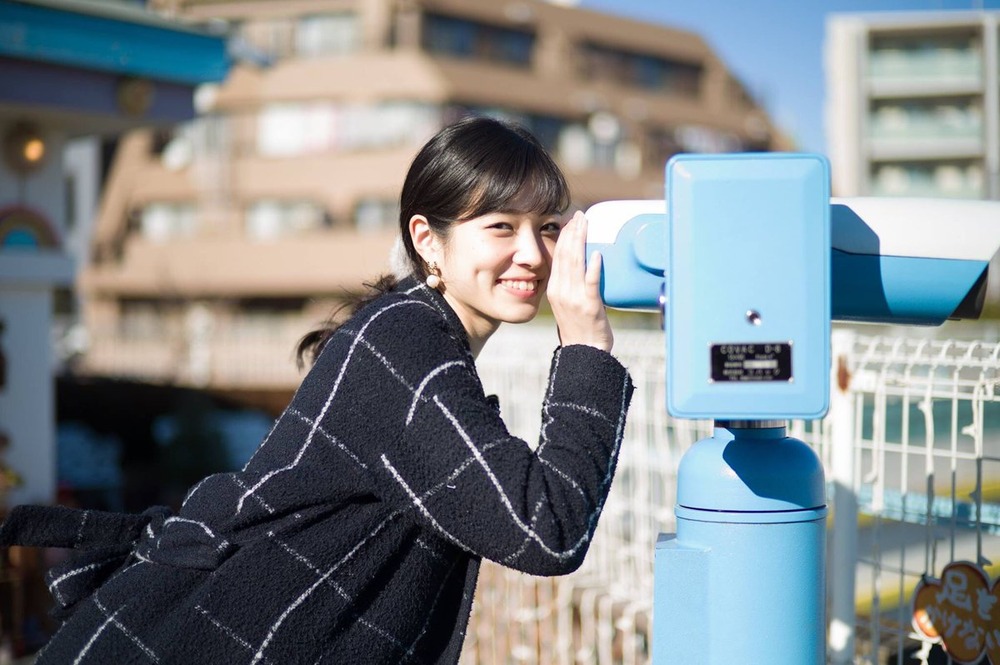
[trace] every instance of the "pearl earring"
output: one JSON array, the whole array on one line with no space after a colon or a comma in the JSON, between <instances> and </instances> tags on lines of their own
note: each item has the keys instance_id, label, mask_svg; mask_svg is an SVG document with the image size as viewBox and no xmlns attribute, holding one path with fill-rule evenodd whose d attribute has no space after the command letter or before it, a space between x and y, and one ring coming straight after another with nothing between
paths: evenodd
<instances>
[{"instance_id":1,"label":"pearl earring","mask_svg":"<svg viewBox=\"0 0 1000 665\"><path fill-rule=\"evenodd\" d=\"M441 284L440 271L436 262L431 262L428 267L429 269L429 273L426 279L427 286L433 289L437 289Z\"/></svg>"}]
</instances>

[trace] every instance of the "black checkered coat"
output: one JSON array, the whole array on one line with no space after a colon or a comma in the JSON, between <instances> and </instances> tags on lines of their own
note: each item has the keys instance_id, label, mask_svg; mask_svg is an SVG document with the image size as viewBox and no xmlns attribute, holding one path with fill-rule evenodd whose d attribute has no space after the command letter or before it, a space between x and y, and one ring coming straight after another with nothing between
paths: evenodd
<instances>
[{"instance_id":1,"label":"black checkered coat","mask_svg":"<svg viewBox=\"0 0 1000 665\"><path fill-rule=\"evenodd\" d=\"M394 292L376 299L337 330L272 430L243 471L210 476L191 489L177 517L154 509L140 518L66 511L51 519L28 519L37 531L63 521L47 541L86 547L107 545L50 574L50 586L56 599L73 609L68 620L42 653L39 664L208 663L216 664L455 663L459 657L482 557L536 575L568 574L582 563L611 483L632 389L628 373L611 355L587 346L561 347L554 353L537 449L508 434L494 401L484 394L462 326L442 297L422 284L406 279ZM127 542L125 564L90 596L83 581L108 566L115 541Z\"/></svg>"}]
</instances>

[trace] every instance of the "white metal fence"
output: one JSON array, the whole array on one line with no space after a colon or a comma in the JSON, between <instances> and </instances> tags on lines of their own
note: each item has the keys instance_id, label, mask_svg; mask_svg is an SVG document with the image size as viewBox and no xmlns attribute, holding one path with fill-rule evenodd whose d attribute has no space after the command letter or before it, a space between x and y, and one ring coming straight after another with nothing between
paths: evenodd
<instances>
[{"instance_id":1,"label":"white metal fence","mask_svg":"<svg viewBox=\"0 0 1000 665\"><path fill-rule=\"evenodd\" d=\"M947 565L964 560L981 569L997 600L1000 542L1000 344L921 339L849 337L840 341L852 376L843 414L831 414L853 428L851 466L834 473L834 482L853 489L858 511L856 579L857 649L865 663L981 662L1000 665L1000 601L977 597L974 589L967 589L970 608L982 614L967 626L957 626L942 637L953 655L963 650L967 641L980 642L979 655L953 659L911 624L913 594L920 583L941 579ZM834 602L850 588L832 569L830 589ZM838 547L837 539L850 540L835 530L830 536L834 548Z\"/></svg>"},{"instance_id":2,"label":"white metal fence","mask_svg":"<svg viewBox=\"0 0 1000 665\"><path fill-rule=\"evenodd\" d=\"M995 582L1000 546L1000 398L997 394L1000 344L862 336L845 329L835 331L831 416L822 421L791 423L789 433L815 445L826 465L832 516L829 534L829 658L832 663L902 664L961 662L932 653L933 641L911 627L911 598L920 580L939 578L946 563L962 560L976 564ZM579 571L562 578L533 578L487 563L484 567L462 663L649 663L651 650L653 557L657 534L673 531L676 466L688 446L711 433L711 423L673 420L665 412L664 337L659 331L616 330L615 354L628 366L636 385L615 483L588 557ZM540 424L540 406L556 334L550 328L525 326L505 328L492 339L478 362L486 389L499 395L505 419L511 430L533 443ZM993 618L1000 641L1000 606Z\"/></svg>"}]
</instances>

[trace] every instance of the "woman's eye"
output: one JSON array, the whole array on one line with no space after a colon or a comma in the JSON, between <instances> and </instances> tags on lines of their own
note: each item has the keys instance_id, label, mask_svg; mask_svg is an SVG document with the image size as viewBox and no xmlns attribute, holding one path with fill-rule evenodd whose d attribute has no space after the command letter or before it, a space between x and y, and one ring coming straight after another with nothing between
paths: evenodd
<instances>
[{"instance_id":1,"label":"woman's eye","mask_svg":"<svg viewBox=\"0 0 1000 665\"><path fill-rule=\"evenodd\" d=\"M498 222L491 225L487 228L500 230L505 231L510 231L514 229L511 224L504 222Z\"/></svg>"},{"instance_id":2,"label":"woman's eye","mask_svg":"<svg viewBox=\"0 0 1000 665\"><path fill-rule=\"evenodd\" d=\"M546 234L551 234L558 235L561 230L561 224L554 222L553 223L549 223L542 226L541 231Z\"/></svg>"}]
</instances>

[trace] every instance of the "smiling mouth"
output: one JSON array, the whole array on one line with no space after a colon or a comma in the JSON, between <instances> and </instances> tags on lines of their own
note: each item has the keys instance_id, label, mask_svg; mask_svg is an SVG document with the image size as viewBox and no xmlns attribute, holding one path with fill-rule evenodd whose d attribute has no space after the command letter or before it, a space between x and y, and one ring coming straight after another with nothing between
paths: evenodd
<instances>
[{"instance_id":1,"label":"smiling mouth","mask_svg":"<svg viewBox=\"0 0 1000 665\"><path fill-rule=\"evenodd\" d=\"M500 284L509 290L525 294L532 294L538 291L539 280L499 280Z\"/></svg>"}]
</instances>

